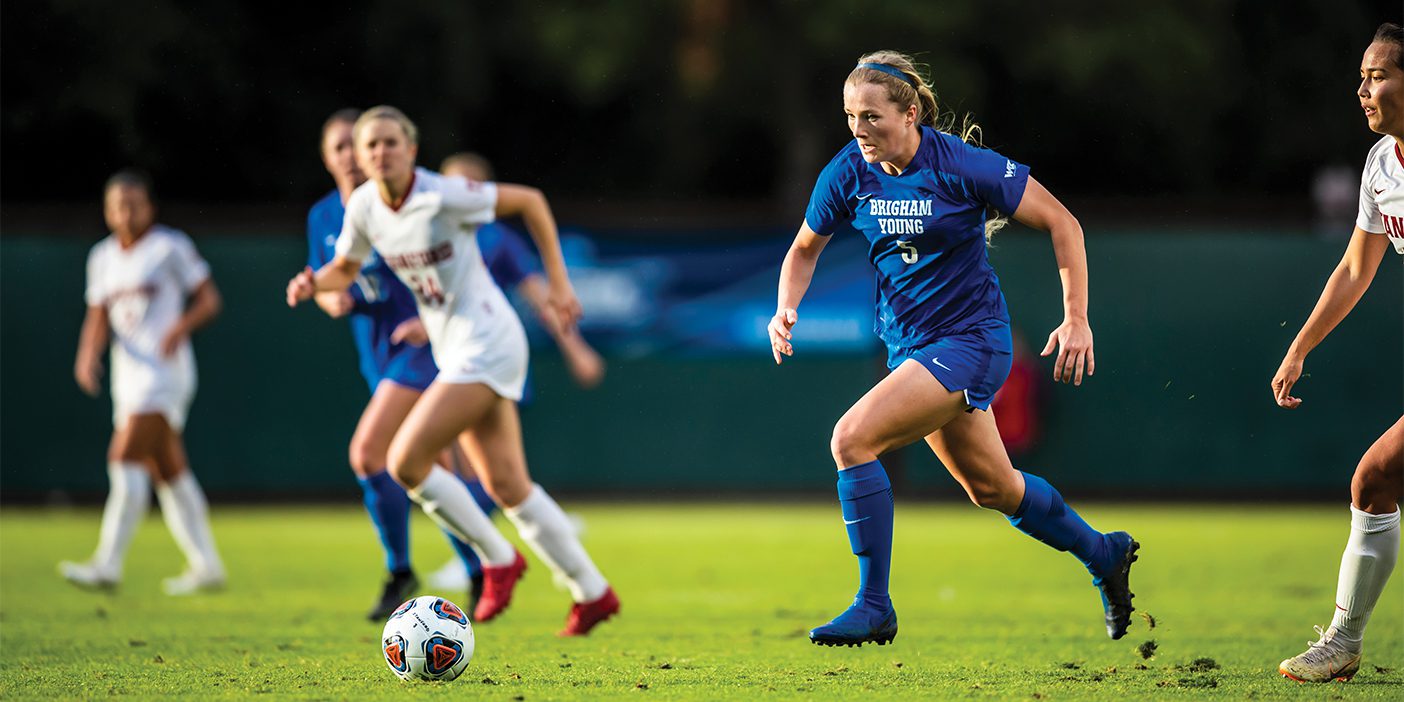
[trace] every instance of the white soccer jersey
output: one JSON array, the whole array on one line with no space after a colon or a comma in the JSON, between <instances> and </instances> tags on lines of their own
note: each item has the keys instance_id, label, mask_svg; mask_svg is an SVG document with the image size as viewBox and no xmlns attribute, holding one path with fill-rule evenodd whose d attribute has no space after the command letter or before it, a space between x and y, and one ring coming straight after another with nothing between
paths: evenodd
<instances>
[{"instance_id":1,"label":"white soccer jersey","mask_svg":"<svg viewBox=\"0 0 1404 702\"><path fill-rule=\"evenodd\" d=\"M363 262L374 249L415 295L421 319L427 331L439 373L438 381L460 383L484 382L504 397L519 401L525 381L527 346L525 333L517 314L491 277L476 242L477 228L494 220L498 189L494 183L480 183L416 168L409 192L397 210L384 203L373 180L359 186L348 199L343 229L336 246L337 255Z\"/></svg>"},{"instance_id":2,"label":"white soccer jersey","mask_svg":"<svg viewBox=\"0 0 1404 702\"><path fill-rule=\"evenodd\" d=\"M1398 254L1404 254L1404 154L1392 136L1384 136L1369 152L1363 172L1358 216L1356 222L1357 227L1368 232L1386 234Z\"/></svg>"},{"instance_id":3,"label":"white soccer jersey","mask_svg":"<svg viewBox=\"0 0 1404 702\"><path fill-rule=\"evenodd\" d=\"M187 338L170 358L160 354L160 342L184 313L188 296L210 276L209 268L185 233L157 224L127 249L123 249L115 234L106 237L91 249L87 263L86 303L105 308L111 331L111 382L115 423L120 424L129 413L162 412L175 429L180 430L197 381L193 351Z\"/></svg>"}]
</instances>

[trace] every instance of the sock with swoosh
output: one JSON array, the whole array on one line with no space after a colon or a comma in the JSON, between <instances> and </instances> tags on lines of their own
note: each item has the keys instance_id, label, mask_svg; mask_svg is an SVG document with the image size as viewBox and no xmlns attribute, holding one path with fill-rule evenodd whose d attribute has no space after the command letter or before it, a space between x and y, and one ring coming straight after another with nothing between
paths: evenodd
<instances>
[{"instance_id":1,"label":"sock with swoosh","mask_svg":"<svg viewBox=\"0 0 1404 702\"><path fill-rule=\"evenodd\" d=\"M865 605L880 611L886 611L892 607L888 591L893 528L894 506L891 484L880 462L876 460L838 471L837 487L843 516L852 550L859 560L860 588L859 595Z\"/></svg>"},{"instance_id":2,"label":"sock with swoosh","mask_svg":"<svg viewBox=\"0 0 1404 702\"><path fill-rule=\"evenodd\" d=\"M1046 481L1038 476L1024 472L1025 494L1015 514L1007 517L1010 523L1024 533L1060 551L1070 552L1095 576L1103 576L1116 562L1117 554L1110 553L1106 536L1089 526L1063 499L1060 493Z\"/></svg>"}]
</instances>

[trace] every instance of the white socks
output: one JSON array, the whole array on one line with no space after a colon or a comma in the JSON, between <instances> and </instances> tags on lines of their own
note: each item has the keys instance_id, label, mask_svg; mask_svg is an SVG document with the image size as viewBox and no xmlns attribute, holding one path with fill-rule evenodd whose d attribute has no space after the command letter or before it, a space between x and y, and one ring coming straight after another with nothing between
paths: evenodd
<instances>
[{"instance_id":1,"label":"white socks","mask_svg":"<svg viewBox=\"0 0 1404 702\"><path fill-rule=\"evenodd\" d=\"M434 465L429 474L417 487L406 491L432 520L472 546L484 565L497 567L511 565L516 559L516 550L502 535L473 499L466 486L455 476L442 467Z\"/></svg>"},{"instance_id":2,"label":"white socks","mask_svg":"<svg viewBox=\"0 0 1404 702\"><path fill-rule=\"evenodd\" d=\"M515 507L505 508L504 512L517 528L521 536L554 573L564 579L574 601L578 603L588 602L600 598L609 586L578 540L575 528L554 500L538 485L534 485L527 499Z\"/></svg>"},{"instance_id":3,"label":"white socks","mask_svg":"<svg viewBox=\"0 0 1404 702\"><path fill-rule=\"evenodd\" d=\"M143 463L114 461L108 464L109 482L109 493L105 504L101 523L99 543L92 561L93 565L115 578L120 576L127 549L149 506L151 479Z\"/></svg>"},{"instance_id":4,"label":"white socks","mask_svg":"<svg viewBox=\"0 0 1404 702\"><path fill-rule=\"evenodd\" d=\"M1336 597L1336 610L1331 626L1338 636L1358 649L1371 613L1388 579L1397 559L1400 546L1400 511L1381 515L1374 515L1357 509L1352 505L1352 530L1342 558Z\"/></svg>"},{"instance_id":5,"label":"white socks","mask_svg":"<svg viewBox=\"0 0 1404 702\"><path fill-rule=\"evenodd\" d=\"M178 477L157 486L156 492L167 527L193 570L202 576L223 578L224 569L216 548L208 519L208 506L203 492L188 466Z\"/></svg>"}]
</instances>

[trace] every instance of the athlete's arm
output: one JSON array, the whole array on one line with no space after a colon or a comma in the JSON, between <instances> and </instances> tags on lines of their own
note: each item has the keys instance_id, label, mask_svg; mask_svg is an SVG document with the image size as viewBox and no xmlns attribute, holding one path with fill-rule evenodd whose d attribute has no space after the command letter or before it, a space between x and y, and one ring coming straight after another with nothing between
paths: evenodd
<instances>
[{"instance_id":1,"label":"athlete's arm","mask_svg":"<svg viewBox=\"0 0 1404 702\"><path fill-rule=\"evenodd\" d=\"M815 233L805 221L800 229L782 264L778 288L777 311L768 326L768 330L774 358L777 364L782 363L782 356L793 356L792 329L797 321L797 308L809 287L819 256L831 237Z\"/></svg>"},{"instance_id":2,"label":"athlete's arm","mask_svg":"<svg viewBox=\"0 0 1404 702\"><path fill-rule=\"evenodd\" d=\"M361 262L342 255L337 255L328 263L315 271L308 266L289 281L286 291L286 300L289 307L294 307L301 302L310 299L319 292L336 291L345 291L354 282L356 274L360 271Z\"/></svg>"},{"instance_id":3,"label":"athlete's arm","mask_svg":"<svg viewBox=\"0 0 1404 702\"><path fill-rule=\"evenodd\" d=\"M86 394L95 397L100 393L100 383L103 373L103 351L109 342L110 328L106 308L101 305L89 305L81 328L79 344L75 362L74 375L78 385Z\"/></svg>"},{"instance_id":4,"label":"athlete's arm","mask_svg":"<svg viewBox=\"0 0 1404 702\"><path fill-rule=\"evenodd\" d=\"M531 273L522 278L516 288L536 314L543 327L552 338L566 361L568 369L576 383L583 388L589 389L599 384L602 380L606 370L604 361L599 354L584 338L576 327L563 324L553 307L549 305L549 287L541 273Z\"/></svg>"},{"instance_id":5,"label":"athlete's arm","mask_svg":"<svg viewBox=\"0 0 1404 702\"><path fill-rule=\"evenodd\" d=\"M521 217L538 250L548 282L550 290L548 302L560 317L562 323L568 327L573 326L582 314L581 307L569 279L561 249L555 220L546 197L539 189L520 185L499 183L497 187L497 200L495 212L498 217L509 216Z\"/></svg>"},{"instance_id":6,"label":"athlete's arm","mask_svg":"<svg viewBox=\"0 0 1404 702\"><path fill-rule=\"evenodd\" d=\"M1303 401L1289 394L1302 372L1305 358L1350 312L1370 285L1389 246L1388 238L1356 227L1342 259L1329 278L1314 309L1292 343L1271 383L1274 398L1279 406L1294 410Z\"/></svg>"},{"instance_id":7,"label":"athlete's arm","mask_svg":"<svg viewBox=\"0 0 1404 702\"><path fill-rule=\"evenodd\" d=\"M1054 380L1080 385L1085 371L1087 376L1093 375L1095 370L1093 338L1088 319L1088 268L1081 225L1062 203L1033 178L1029 177L1025 192L1013 216L1018 223L1050 233L1063 290L1064 320L1050 335L1041 356L1046 356L1058 349L1053 371Z\"/></svg>"},{"instance_id":8,"label":"athlete's arm","mask_svg":"<svg viewBox=\"0 0 1404 702\"><path fill-rule=\"evenodd\" d=\"M222 298L212 279L207 278L197 286L183 315L167 332L162 340L160 349L163 356L170 357L179 346L180 342L196 330L203 327L219 315L222 309Z\"/></svg>"}]
</instances>

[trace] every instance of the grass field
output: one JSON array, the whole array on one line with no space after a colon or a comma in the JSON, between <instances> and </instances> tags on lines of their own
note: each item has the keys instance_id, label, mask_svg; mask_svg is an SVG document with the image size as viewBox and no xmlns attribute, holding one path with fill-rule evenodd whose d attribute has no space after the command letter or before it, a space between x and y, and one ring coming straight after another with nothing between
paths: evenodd
<instances>
[{"instance_id":1,"label":"grass field","mask_svg":"<svg viewBox=\"0 0 1404 702\"><path fill-rule=\"evenodd\" d=\"M1404 699L1404 602L1397 572L1375 613L1360 674L1349 684L1299 686L1274 674L1280 658L1298 653L1330 615L1338 561L1350 525L1346 506L1171 507L1088 505L1082 511L1094 525L1128 529L1144 544L1132 580L1138 608L1154 616L1155 626L1140 617L1122 642L1105 638L1097 594L1076 561L1023 537L996 515L963 505L898 504L893 589L902 631L892 646L835 649L810 646L804 633L847 605L856 579L836 504L653 505L572 505L587 522L586 543L622 597L623 613L582 641L555 638L569 603L535 559L507 615L477 629L477 652L467 672L455 683L405 684L389 673L378 652L379 626L361 618L378 587L380 555L364 513L353 507L215 508L215 529L233 576L228 591L188 600L159 595L159 580L181 568L177 551L154 514L138 534L120 592L100 595L72 589L54 573L58 559L86 557L96 541L96 510L6 508L0 516L0 698L142 697L371 699L467 697L486 700L617 699L1244 699ZM441 565L450 551L436 529L416 514L414 545L421 575Z\"/></svg>"}]
</instances>

